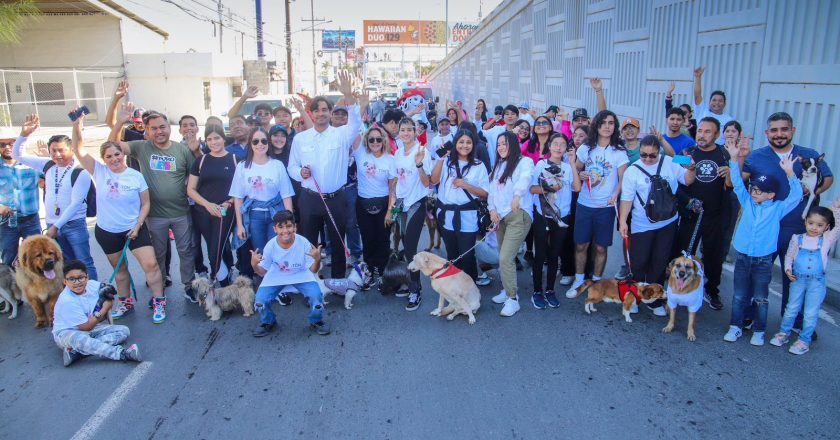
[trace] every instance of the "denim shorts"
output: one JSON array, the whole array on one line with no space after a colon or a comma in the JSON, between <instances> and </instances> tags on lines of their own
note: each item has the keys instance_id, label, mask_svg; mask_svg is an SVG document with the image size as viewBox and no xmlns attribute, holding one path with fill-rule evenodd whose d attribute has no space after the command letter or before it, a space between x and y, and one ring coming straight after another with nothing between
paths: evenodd
<instances>
[{"instance_id":1,"label":"denim shorts","mask_svg":"<svg viewBox=\"0 0 840 440\"><path fill-rule=\"evenodd\" d=\"M613 234L615 226L615 211L614 207L594 208L587 207L578 203L575 217L574 230L574 242L577 244L585 244L594 241L596 245L607 247L611 246L613 239Z\"/></svg>"}]
</instances>

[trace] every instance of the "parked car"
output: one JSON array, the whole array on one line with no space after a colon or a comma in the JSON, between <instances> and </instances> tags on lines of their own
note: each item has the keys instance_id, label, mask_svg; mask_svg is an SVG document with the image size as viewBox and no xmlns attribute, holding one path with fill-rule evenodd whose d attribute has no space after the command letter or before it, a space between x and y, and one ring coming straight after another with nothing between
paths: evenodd
<instances>
[{"instance_id":1,"label":"parked car","mask_svg":"<svg viewBox=\"0 0 840 440\"><path fill-rule=\"evenodd\" d=\"M396 107L396 101L397 101L399 97L397 93L395 92L386 92L381 95L385 98L386 106L390 108L392 107Z\"/></svg>"}]
</instances>

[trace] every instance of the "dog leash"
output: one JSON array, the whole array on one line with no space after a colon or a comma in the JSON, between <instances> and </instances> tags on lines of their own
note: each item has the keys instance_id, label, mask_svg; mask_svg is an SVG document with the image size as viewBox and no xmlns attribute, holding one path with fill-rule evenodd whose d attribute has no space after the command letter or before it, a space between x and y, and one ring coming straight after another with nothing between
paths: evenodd
<instances>
[{"instance_id":1,"label":"dog leash","mask_svg":"<svg viewBox=\"0 0 840 440\"><path fill-rule=\"evenodd\" d=\"M476 242L473 246L463 253L454 259L448 261L448 263L453 264L462 258L478 246L478 244L486 240L489 234L485 233L484 237ZM498 225L492 225L494 227L488 228L487 232L494 232L498 229Z\"/></svg>"},{"instance_id":2,"label":"dog leash","mask_svg":"<svg viewBox=\"0 0 840 440\"><path fill-rule=\"evenodd\" d=\"M625 261L627 265L628 271L628 278L632 278L632 266L631 266L629 250L630 246L629 236L627 237L623 237L624 248L625 250L624 255ZM620 223L620 216L618 204L621 201L617 200L615 204L613 205L616 213L616 221Z\"/></svg>"},{"instance_id":3,"label":"dog leash","mask_svg":"<svg viewBox=\"0 0 840 440\"><path fill-rule=\"evenodd\" d=\"M213 271L214 275L211 285L214 286L218 276L218 272L222 262L222 255L223 243L222 239L223 223L225 218L224 216L220 218L219 234L216 255L216 262L215 267ZM230 223L227 233L223 237L227 237L229 236L233 226L233 222Z\"/></svg>"},{"instance_id":4,"label":"dog leash","mask_svg":"<svg viewBox=\"0 0 840 440\"><path fill-rule=\"evenodd\" d=\"M313 175L309 174L313 181L327 213L330 220L335 230L339 240L344 250L347 259L351 260L351 254L345 242L335 221L332 213L326 202L318 182ZM361 269L357 263L353 261L352 265L353 269L364 279L364 275Z\"/></svg>"},{"instance_id":5,"label":"dog leash","mask_svg":"<svg viewBox=\"0 0 840 440\"><path fill-rule=\"evenodd\" d=\"M696 239L702 220L704 212L704 208L701 208L698 217L695 227L692 234L688 248L686 251L686 255L689 256L693 254L692 252Z\"/></svg>"},{"instance_id":6,"label":"dog leash","mask_svg":"<svg viewBox=\"0 0 840 440\"><path fill-rule=\"evenodd\" d=\"M126 259L129 246L132 240L131 238L127 238L126 242L122 250L120 257L108 282L109 284L113 284L115 280L117 274L120 267ZM136 288L130 273L127 269L131 289L134 300L137 301L137 297ZM127 265L127 261L125 264Z\"/></svg>"}]
</instances>

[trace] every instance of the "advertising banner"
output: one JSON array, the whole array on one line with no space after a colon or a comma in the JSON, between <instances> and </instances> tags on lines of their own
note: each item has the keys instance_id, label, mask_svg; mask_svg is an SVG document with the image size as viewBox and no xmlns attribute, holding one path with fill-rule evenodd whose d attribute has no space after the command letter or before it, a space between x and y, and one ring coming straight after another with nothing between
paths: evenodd
<instances>
[{"instance_id":1,"label":"advertising banner","mask_svg":"<svg viewBox=\"0 0 840 440\"><path fill-rule=\"evenodd\" d=\"M324 30L322 33L322 50L327 51L351 50L355 49L355 30Z\"/></svg>"},{"instance_id":2,"label":"advertising banner","mask_svg":"<svg viewBox=\"0 0 840 440\"><path fill-rule=\"evenodd\" d=\"M449 36L449 46L457 46L464 42L474 31L478 29L479 23L471 22L455 22L450 25Z\"/></svg>"},{"instance_id":3,"label":"advertising banner","mask_svg":"<svg viewBox=\"0 0 840 440\"><path fill-rule=\"evenodd\" d=\"M433 45L444 45L446 41L446 27L444 21L406 20L363 20L364 45L414 45L418 44Z\"/></svg>"}]
</instances>

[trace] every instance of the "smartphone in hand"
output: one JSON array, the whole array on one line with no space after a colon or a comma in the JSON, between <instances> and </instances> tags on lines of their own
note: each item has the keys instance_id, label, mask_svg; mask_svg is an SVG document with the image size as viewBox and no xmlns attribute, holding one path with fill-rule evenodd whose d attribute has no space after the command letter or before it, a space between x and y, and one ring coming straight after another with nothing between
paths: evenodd
<instances>
[{"instance_id":1,"label":"smartphone in hand","mask_svg":"<svg viewBox=\"0 0 840 440\"><path fill-rule=\"evenodd\" d=\"M90 114L90 109L86 106L82 106L76 110L68 113L68 117L70 118L71 122L75 122L83 113L85 115Z\"/></svg>"}]
</instances>

